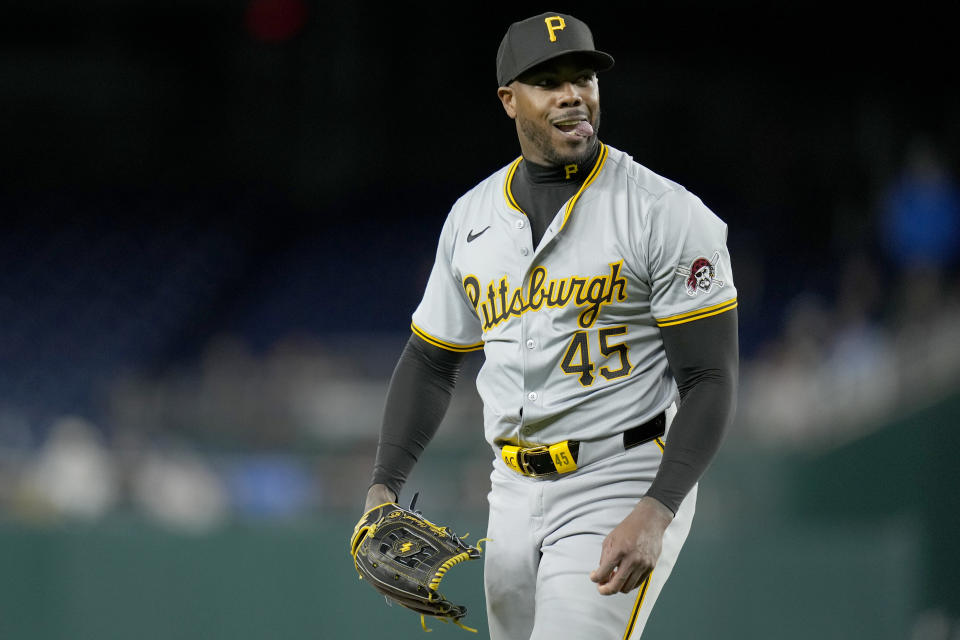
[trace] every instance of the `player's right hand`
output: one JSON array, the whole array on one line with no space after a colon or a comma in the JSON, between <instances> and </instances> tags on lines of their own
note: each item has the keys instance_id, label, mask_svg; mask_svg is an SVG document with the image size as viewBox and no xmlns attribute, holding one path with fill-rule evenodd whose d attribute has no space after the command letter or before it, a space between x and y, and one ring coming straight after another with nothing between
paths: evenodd
<instances>
[{"instance_id":1,"label":"player's right hand","mask_svg":"<svg viewBox=\"0 0 960 640\"><path fill-rule=\"evenodd\" d=\"M590 575L590 579L598 585L597 590L602 595L611 595L617 593L628 593L639 586L649 575L655 566L661 551L664 531L675 516L668 508L653 498L643 498L632 512L604 539L599 566Z\"/></svg>"}]
</instances>

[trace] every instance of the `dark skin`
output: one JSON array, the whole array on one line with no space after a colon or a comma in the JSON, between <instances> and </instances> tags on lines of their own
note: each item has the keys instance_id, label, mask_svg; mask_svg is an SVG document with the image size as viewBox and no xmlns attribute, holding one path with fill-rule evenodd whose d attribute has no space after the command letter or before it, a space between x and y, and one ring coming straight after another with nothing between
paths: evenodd
<instances>
[{"instance_id":1,"label":"dark skin","mask_svg":"<svg viewBox=\"0 0 960 640\"><path fill-rule=\"evenodd\" d=\"M577 58L566 56L538 66L507 86L498 88L498 96L508 117L515 120L520 147L525 159L543 166L558 166L578 162L589 155L598 143L596 132L600 116L598 80L593 70L581 64ZM570 132L573 122L586 121L595 129L592 136L584 137Z\"/></svg>"},{"instance_id":2,"label":"dark skin","mask_svg":"<svg viewBox=\"0 0 960 640\"><path fill-rule=\"evenodd\" d=\"M395 503L398 497L383 484L373 484L368 490L365 502L364 512L386 503Z\"/></svg>"}]
</instances>

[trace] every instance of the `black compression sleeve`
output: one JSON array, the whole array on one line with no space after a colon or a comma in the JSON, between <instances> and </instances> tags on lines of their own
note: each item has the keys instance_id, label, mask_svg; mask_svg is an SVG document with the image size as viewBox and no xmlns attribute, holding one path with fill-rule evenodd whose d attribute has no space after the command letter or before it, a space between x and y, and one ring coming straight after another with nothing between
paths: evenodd
<instances>
[{"instance_id":1,"label":"black compression sleeve","mask_svg":"<svg viewBox=\"0 0 960 640\"><path fill-rule=\"evenodd\" d=\"M389 385L371 484L384 483L397 497L417 459L436 432L447 410L457 379L464 354L450 351L431 345L415 335L411 335L397 363Z\"/></svg>"},{"instance_id":2,"label":"black compression sleeve","mask_svg":"<svg viewBox=\"0 0 960 640\"><path fill-rule=\"evenodd\" d=\"M655 498L676 513L682 501L707 468L719 447L726 429L732 420L735 409L739 361L738 351L737 314L736 309L712 317L660 329L668 360L681 396L679 409L671 425L660 467L647 495Z\"/></svg>"}]
</instances>

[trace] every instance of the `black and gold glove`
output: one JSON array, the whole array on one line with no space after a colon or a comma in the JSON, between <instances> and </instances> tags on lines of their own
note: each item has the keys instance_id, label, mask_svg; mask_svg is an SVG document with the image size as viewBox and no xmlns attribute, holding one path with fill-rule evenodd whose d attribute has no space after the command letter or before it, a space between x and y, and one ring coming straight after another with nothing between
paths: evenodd
<instances>
[{"instance_id":1,"label":"black and gold glove","mask_svg":"<svg viewBox=\"0 0 960 640\"><path fill-rule=\"evenodd\" d=\"M382 504L366 512L355 527L351 540L351 552L358 575L388 599L421 614L421 623L427 631L424 616L432 616L455 624L469 631L477 631L462 624L461 619L466 615L466 607L452 603L438 591L441 580L450 568L462 562L480 557L482 549L466 544L447 527L440 527L423 518L421 514L412 510L416 499L408 510L395 503Z\"/></svg>"}]
</instances>

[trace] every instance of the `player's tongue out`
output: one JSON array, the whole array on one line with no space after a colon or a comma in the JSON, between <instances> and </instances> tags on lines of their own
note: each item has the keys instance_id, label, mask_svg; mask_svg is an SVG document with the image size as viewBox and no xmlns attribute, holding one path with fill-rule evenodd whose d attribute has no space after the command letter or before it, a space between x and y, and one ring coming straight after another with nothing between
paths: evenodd
<instances>
[{"instance_id":1,"label":"player's tongue out","mask_svg":"<svg viewBox=\"0 0 960 640\"><path fill-rule=\"evenodd\" d=\"M583 120L577 121L565 121L556 123L556 127L565 133L585 138L593 135L594 130L590 123Z\"/></svg>"},{"instance_id":2,"label":"player's tongue out","mask_svg":"<svg viewBox=\"0 0 960 640\"><path fill-rule=\"evenodd\" d=\"M593 127L588 122L584 121L580 121L576 126L573 132L577 135L581 137L589 137L593 135L594 131Z\"/></svg>"}]
</instances>

